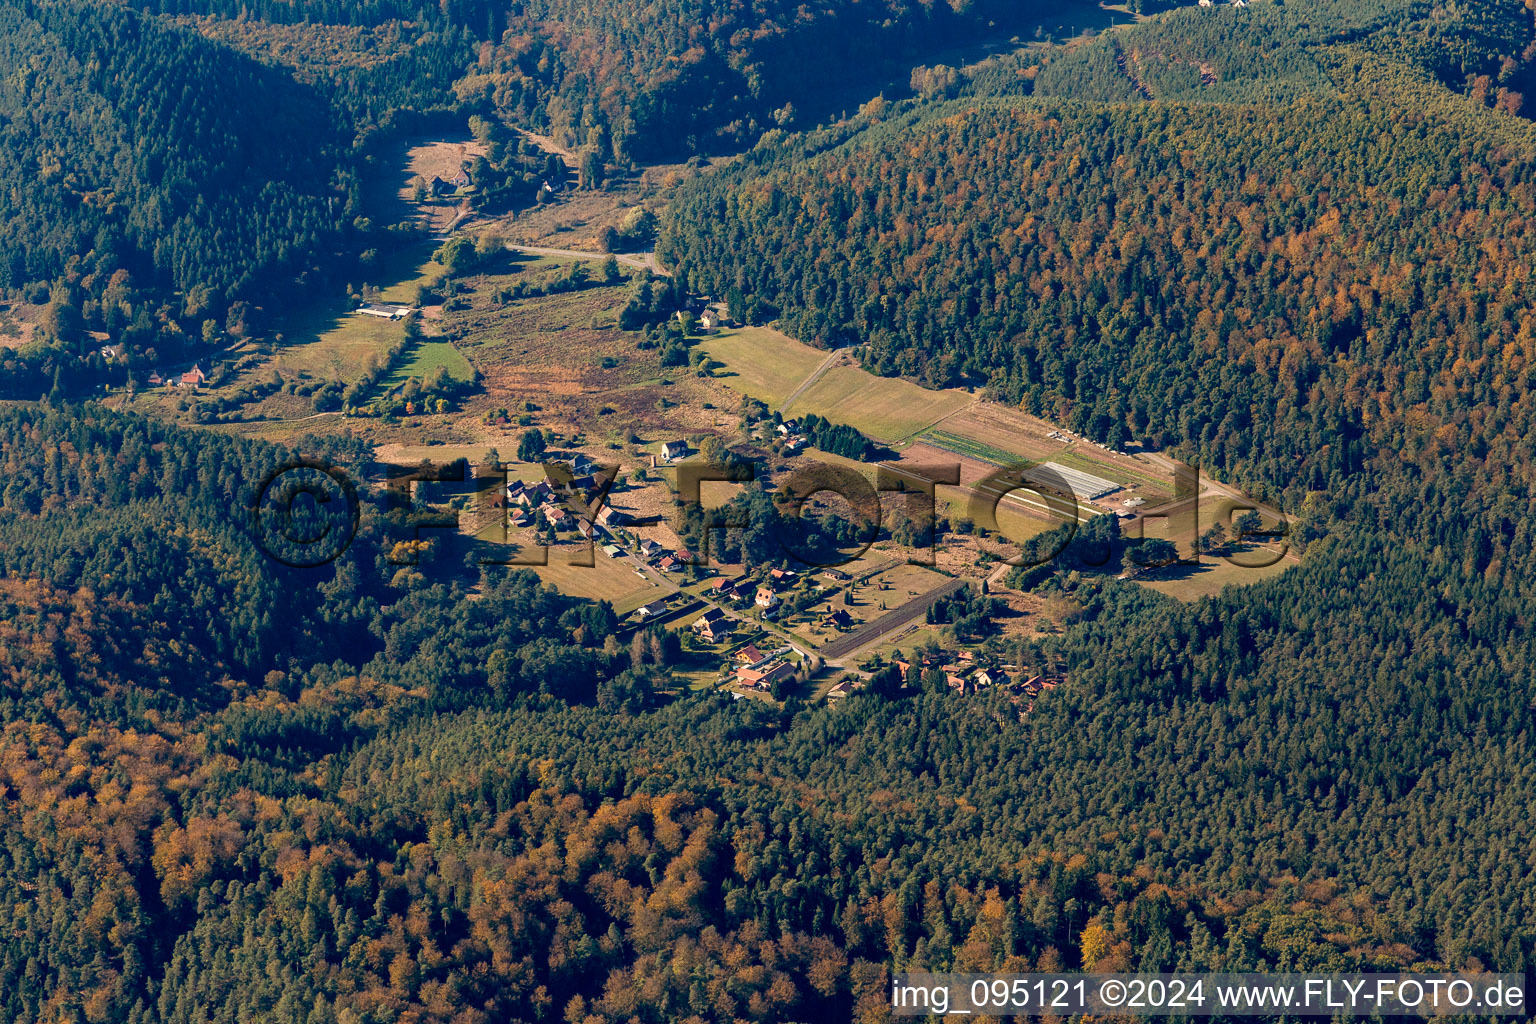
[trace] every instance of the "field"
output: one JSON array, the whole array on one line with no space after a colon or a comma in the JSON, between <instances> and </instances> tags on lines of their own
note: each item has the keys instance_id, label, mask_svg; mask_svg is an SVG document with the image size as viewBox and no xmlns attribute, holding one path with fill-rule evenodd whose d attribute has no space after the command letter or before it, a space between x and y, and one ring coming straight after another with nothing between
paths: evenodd
<instances>
[{"instance_id":1,"label":"field","mask_svg":"<svg viewBox=\"0 0 1536 1024\"><path fill-rule=\"evenodd\" d=\"M549 550L547 554L548 565L507 566L502 571L524 568L531 569L544 582L566 595L609 602L620 617L671 591L637 575L628 559L611 559L602 553L600 543L592 549L592 566L570 564L574 558L586 559L587 551L583 545L563 544ZM509 553L500 542L502 530L498 523L482 528L473 539L486 558L514 558L532 561L540 557L537 550L524 547Z\"/></svg>"},{"instance_id":2,"label":"field","mask_svg":"<svg viewBox=\"0 0 1536 1024\"><path fill-rule=\"evenodd\" d=\"M836 365L808 387L784 410L786 415L812 413L853 425L876 441L893 442L903 440L974 402L974 395L960 390L932 391L902 379L877 377L858 367Z\"/></svg>"},{"instance_id":3,"label":"field","mask_svg":"<svg viewBox=\"0 0 1536 1024\"><path fill-rule=\"evenodd\" d=\"M628 559L610 559L597 549L592 567L573 566L563 561L571 556L564 551L556 549L550 551L550 564L533 570L545 582L566 595L610 602L621 617L668 592L657 584L640 578L632 569Z\"/></svg>"},{"instance_id":4,"label":"field","mask_svg":"<svg viewBox=\"0 0 1536 1024\"><path fill-rule=\"evenodd\" d=\"M286 378L305 374L316 378L350 383L360 377L370 356L382 354L403 335L403 324L352 312L347 301L333 301L292 319L292 327L273 353L270 361L242 377L242 383L247 379L259 379L276 369ZM419 285L441 273L441 267L429 260L436 243L426 242L409 245L377 267L382 279L391 282L380 294L384 301L407 303L414 301Z\"/></svg>"},{"instance_id":5,"label":"field","mask_svg":"<svg viewBox=\"0 0 1536 1024\"><path fill-rule=\"evenodd\" d=\"M412 377L425 380L439 368L445 368L452 379L463 382L473 380L474 370L466 358L451 344L445 341L427 339L416 344L404 360L382 383L382 390L388 391L403 384Z\"/></svg>"},{"instance_id":6,"label":"field","mask_svg":"<svg viewBox=\"0 0 1536 1024\"><path fill-rule=\"evenodd\" d=\"M733 388L776 408L827 359L829 353L815 349L769 328L745 327L707 336L700 342L700 347L727 368L723 374L717 371L717 378Z\"/></svg>"},{"instance_id":7,"label":"field","mask_svg":"<svg viewBox=\"0 0 1536 1024\"><path fill-rule=\"evenodd\" d=\"M401 337L403 329L400 323L356 314L342 314L308 340L280 348L261 372L276 370L286 377L304 375L322 379L350 383L360 378L370 356L381 356Z\"/></svg>"},{"instance_id":8,"label":"field","mask_svg":"<svg viewBox=\"0 0 1536 1024\"><path fill-rule=\"evenodd\" d=\"M1261 569L1232 564L1221 558L1204 555L1199 566L1173 566L1155 571L1153 578L1137 580L1141 585L1178 600L1188 602L1215 595L1228 585L1248 585L1266 580L1282 573L1296 563L1288 558ZM1260 563L1268 560L1273 554L1262 549L1255 549L1235 555L1236 559Z\"/></svg>"},{"instance_id":9,"label":"field","mask_svg":"<svg viewBox=\"0 0 1536 1024\"><path fill-rule=\"evenodd\" d=\"M742 328L703 338L700 346L712 357L725 365L725 372L717 377L731 388L779 408L786 416L814 414L854 426L880 442L900 441L973 403L974 396L962 390L932 391L902 379L877 377L854 365L833 365L812 379L831 355L768 328Z\"/></svg>"},{"instance_id":10,"label":"field","mask_svg":"<svg viewBox=\"0 0 1536 1024\"><path fill-rule=\"evenodd\" d=\"M1169 481L1158 467L1148 465L1131 455L1123 455L1097 447L1081 439L1059 439L1048 436L1058 428L1048 422L1000 404L979 401L924 432L919 439L952 452L1000 464L1017 461L1018 457L1038 462L1049 461L1120 482L1151 498L1171 493Z\"/></svg>"}]
</instances>

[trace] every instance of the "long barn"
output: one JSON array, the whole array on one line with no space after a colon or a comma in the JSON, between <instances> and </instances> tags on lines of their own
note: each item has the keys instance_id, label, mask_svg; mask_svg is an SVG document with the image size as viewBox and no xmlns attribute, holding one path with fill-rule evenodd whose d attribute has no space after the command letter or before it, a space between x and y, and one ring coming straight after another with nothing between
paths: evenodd
<instances>
[{"instance_id":1,"label":"long barn","mask_svg":"<svg viewBox=\"0 0 1536 1024\"><path fill-rule=\"evenodd\" d=\"M1063 484L1070 488L1075 497L1082 500L1093 500L1120 489L1121 484L1052 462L1047 462L1023 472L1024 478L1032 483L1058 488Z\"/></svg>"}]
</instances>

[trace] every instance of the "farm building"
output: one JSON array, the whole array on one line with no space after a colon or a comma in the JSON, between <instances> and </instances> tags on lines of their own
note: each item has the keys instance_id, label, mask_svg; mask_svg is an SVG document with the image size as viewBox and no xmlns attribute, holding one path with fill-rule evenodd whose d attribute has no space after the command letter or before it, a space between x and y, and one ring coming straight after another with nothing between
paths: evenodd
<instances>
[{"instance_id":1,"label":"farm building","mask_svg":"<svg viewBox=\"0 0 1536 1024\"><path fill-rule=\"evenodd\" d=\"M406 306L368 302L364 302L358 307L357 312L366 315L378 317L393 321L401 319L411 312L410 307Z\"/></svg>"},{"instance_id":2,"label":"farm building","mask_svg":"<svg viewBox=\"0 0 1536 1024\"><path fill-rule=\"evenodd\" d=\"M1049 488L1068 487L1077 498L1085 500L1095 499L1120 489L1121 484L1052 462L1048 462L1024 471L1023 476L1027 481Z\"/></svg>"}]
</instances>

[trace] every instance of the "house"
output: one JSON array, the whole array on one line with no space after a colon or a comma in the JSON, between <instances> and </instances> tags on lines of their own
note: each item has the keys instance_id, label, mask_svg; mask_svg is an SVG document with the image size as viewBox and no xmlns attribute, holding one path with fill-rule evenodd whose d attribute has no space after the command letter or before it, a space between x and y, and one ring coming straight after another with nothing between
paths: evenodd
<instances>
[{"instance_id":1,"label":"house","mask_svg":"<svg viewBox=\"0 0 1536 1024\"><path fill-rule=\"evenodd\" d=\"M608 527L620 527L629 524L632 518L628 514L606 505L597 512L596 520L599 524Z\"/></svg>"},{"instance_id":2,"label":"house","mask_svg":"<svg viewBox=\"0 0 1536 1024\"><path fill-rule=\"evenodd\" d=\"M534 523L534 519L525 511L520 511L510 514L510 524L515 527L522 528L531 527Z\"/></svg>"},{"instance_id":3,"label":"house","mask_svg":"<svg viewBox=\"0 0 1536 1024\"><path fill-rule=\"evenodd\" d=\"M764 660L764 655L755 645L749 644L735 653L734 659L738 665L745 666L755 665Z\"/></svg>"},{"instance_id":4,"label":"house","mask_svg":"<svg viewBox=\"0 0 1536 1024\"><path fill-rule=\"evenodd\" d=\"M1004 677L998 676L994 676L992 672L986 669L981 669L972 676L972 681L977 688L990 687L995 685Z\"/></svg>"},{"instance_id":5,"label":"house","mask_svg":"<svg viewBox=\"0 0 1536 1024\"><path fill-rule=\"evenodd\" d=\"M669 463L686 455L689 449L685 441L667 441L662 444L660 452L662 459Z\"/></svg>"},{"instance_id":6,"label":"house","mask_svg":"<svg viewBox=\"0 0 1536 1024\"><path fill-rule=\"evenodd\" d=\"M573 474L584 474L592 472L596 465L590 458L583 454L578 453L571 459L570 466Z\"/></svg>"},{"instance_id":7,"label":"house","mask_svg":"<svg viewBox=\"0 0 1536 1024\"><path fill-rule=\"evenodd\" d=\"M449 194L454 191L454 187L442 178L440 176L434 175L428 184L428 189L433 196L439 196Z\"/></svg>"},{"instance_id":8,"label":"house","mask_svg":"<svg viewBox=\"0 0 1536 1024\"><path fill-rule=\"evenodd\" d=\"M822 625L830 628L843 629L851 628L854 621L847 611L843 609L837 609L822 619Z\"/></svg>"},{"instance_id":9,"label":"house","mask_svg":"<svg viewBox=\"0 0 1536 1024\"><path fill-rule=\"evenodd\" d=\"M623 553L622 549L612 543L604 546L602 549L605 555L610 558L618 558L622 557Z\"/></svg>"},{"instance_id":10,"label":"house","mask_svg":"<svg viewBox=\"0 0 1536 1024\"><path fill-rule=\"evenodd\" d=\"M786 440L783 447L785 452L792 454L804 447L809 443L807 438L803 435L796 435Z\"/></svg>"},{"instance_id":11,"label":"house","mask_svg":"<svg viewBox=\"0 0 1536 1024\"><path fill-rule=\"evenodd\" d=\"M181 375L179 379L179 384L183 386L200 387L207 383L207 376L198 365L194 364L191 368Z\"/></svg>"},{"instance_id":12,"label":"house","mask_svg":"<svg viewBox=\"0 0 1536 1024\"><path fill-rule=\"evenodd\" d=\"M99 351L100 356L106 361L110 362L114 361L122 355L122 346L119 344L108 344L100 346Z\"/></svg>"},{"instance_id":13,"label":"house","mask_svg":"<svg viewBox=\"0 0 1536 1024\"><path fill-rule=\"evenodd\" d=\"M590 540L593 538L595 527L590 521L583 519L577 519L577 528L580 533L585 539Z\"/></svg>"},{"instance_id":14,"label":"house","mask_svg":"<svg viewBox=\"0 0 1536 1024\"><path fill-rule=\"evenodd\" d=\"M730 634L733 628L732 620L717 608L710 608L692 624L692 629L696 634L712 643L716 642Z\"/></svg>"},{"instance_id":15,"label":"house","mask_svg":"<svg viewBox=\"0 0 1536 1024\"><path fill-rule=\"evenodd\" d=\"M455 189L463 188L469 186L472 182L466 168L461 166L459 170L452 176L446 180L446 184L451 186Z\"/></svg>"},{"instance_id":16,"label":"house","mask_svg":"<svg viewBox=\"0 0 1536 1024\"><path fill-rule=\"evenodd\" d=\"M777 433L784 438L799 433L799 423L795 420L785 420L778 424L776 428Z\"/></svg>"},{"instance_id":17,"label":"house","mask_svg":"<svg viewBox=\"0 0 1536 1024\"><path fill-rule=\"evenodd\" d=\"M857 690L861 688L862 682L853 678L846 678L833 686L827 693L827 700L834 703L850 695Z\"/></svg>"},{"instance_id":18,"label":"house","mask_svg":"<svg viewBox=\"0 0 1536 1024\"><path fill-rule=\"evenodd\" d=\"M648 621L666 613L668 609L668 601L664 598L649 603L636 610L636 617L642 621Z\"/></svg>"},{"instance_id":19,"label":"house","mask_svg":"<svg viewBox=\"0 0 1536 1024\"><path fill-rule=\"evenodd\" d=\"M737 670L736 679L739 684L755 689L770 690L776 682L793 678L794 670L790 663L779 661L770 666L762 667L742 667Z\"/></svg>"},{"instance_id":20,"label":"house","mask_svg":"<svg viewBox=\"0 0 1536 1024\"><path fill-rule=\"evenodd\" d=\"M770 587L765 585L759 587L756 593L755 602L756 606L765 610L773 608L778 602L777 593Z\"/></svg>"},{"instance_id":21,"label":"house","mask_svg":"<svg viewBox=\"0 0 1536 1024\"><path fill-rule=\"evenodd\" d=\"M641 555L648 559L652 558L662 553L664 549L661 544L650 538L646 538L641 541L640 546Z\"/></svg>"},{"instance_id":22,"label":"house","mask_svg":"<svg viewBox=\"0 0 1536 1024\"><path fill-rule=\"evenodd\" d=\"M539 510L549 524L557 529L568 528L573 517L565 509L553 504L540 505Z\"/></svg>"},{"instance_id":23,"label":"house","mask_svg":"<svg viewBox=\"0 0 1536 1024\"><path fill-rule=\"evenodd\" d=\"M370 302L362 302L356 312L393 321L401 319L411 312L410 307L392 304L385 304Z\"/></svg>"},{"instance_id":24,"label":"house","mask_svg":"<svg viewBox=\"0 0 1536 1024\"><path fill-rule=\"evenodd\" d=\"M718 598L735 598L739 580L722 577L712 580L707 589L712 595Z\"/></svg>"},{"instance_id":25,"label":"house","mask_svg":"<svg viewBox=\"0 0 1536 1024\"><path fill-rule=\"evenodd\" d=\"M157 371L152 371L149 376L147 381L150 386L160 386L165 384L165 378Z\"/></svg>"},{"instance_id":26,"label":"house","mask_svg":"<svg viewBox=\"0 0 1536 1024\"><path fill-rule=\"evenodd\" d=\"M835 582L845 582L851 579L851 576L847 573L834 568L823 569L822 575L825 579Z\"/></svg>"},{"instance_id":27,"label":"house","mask_svg":"<svg viewBox=\"0 0 1536 1024\"><path fill-rule=\"evenodd\" d=\"M723 618L716 621L702 625L696 631L701 638L711 643L717 643L729 637L733 631L733 625L732 620Z\"/></svg>"},{"instance_id":28,"label":"house","mask_svg":"<svg viewBox=\"0 0 1536 1024\"><path fill-rule=\"evenodd\" d=\"M673 554L667 554L657 563L657 567L663 572L674 572L678 571L683 567L683 563L678 560Z\"/></svg>"},{"instance_id":29,"label":"house","mask_svg":"<svg viewBox=\"0 0 1536 1024\"><path fill-rule=\"evenodd\" d=\"M793 585L799 580L799 574L792 570L777 568L770 571L769 576L775 585L779 587L788 587Z\"/></svg>"},{"instance_id":30,"label":"house","mask_svg":"<svg viewBox=\"0 0 1536 1024\"><path fill-rule=\"evenodd\" d=\"M701 326L706 329L713 329L723 325L723 318L720 314L713 310L706 310L702 315L700 319Z\"/></svg>"}]
</instances>

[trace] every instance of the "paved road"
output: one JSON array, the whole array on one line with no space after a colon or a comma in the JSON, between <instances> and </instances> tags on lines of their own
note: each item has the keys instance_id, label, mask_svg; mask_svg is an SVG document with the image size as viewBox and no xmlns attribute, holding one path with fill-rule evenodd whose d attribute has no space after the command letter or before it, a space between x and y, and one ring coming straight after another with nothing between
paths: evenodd
<instances>
[{"instance_id":1,"label":"paved road","mask_svg":"<svg viewBox=\"0 0 1536 1024\"><path fill-rule=\"evenodd\" d=\"M849 655L926 612L940 599L956 592L969 581L962 579L956 579L933 591L915 598L821 648L819 654L828 661Z\"/></svg>"}]
</instances>

